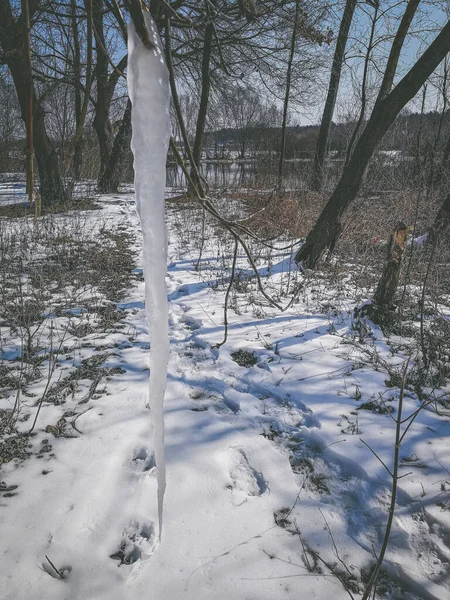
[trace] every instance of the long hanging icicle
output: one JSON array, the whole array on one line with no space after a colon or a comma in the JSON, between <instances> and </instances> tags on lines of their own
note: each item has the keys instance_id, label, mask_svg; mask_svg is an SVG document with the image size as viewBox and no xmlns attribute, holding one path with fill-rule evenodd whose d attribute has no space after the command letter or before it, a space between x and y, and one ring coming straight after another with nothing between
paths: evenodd
<instances>
[{"instance_id":1,"label":"long hanging icicle","mask_svg":"<svg viewBox=\"0 0 450 600\"><path fill-rule=\"evenodd\" d=\"M151 50L144 46L131 22L128 33L128 90L132 105L132 135L131 146L134 157L135 187L136 205L143 233L143 264L145 283L145 303L150 335L150 372L149 395L147 405L150 409L157 471L159 534L161 540L164 492L166 487L166 474L164 450L164 422L163 403L166 386L169 351L168 306L165 282L167 259L167 241L165 221L165 201L166 159L170 135L169 98L169 76L162 50L162 44L151 15L145 13L146 25L155 47Z\"/></svg>"}]
</instances>

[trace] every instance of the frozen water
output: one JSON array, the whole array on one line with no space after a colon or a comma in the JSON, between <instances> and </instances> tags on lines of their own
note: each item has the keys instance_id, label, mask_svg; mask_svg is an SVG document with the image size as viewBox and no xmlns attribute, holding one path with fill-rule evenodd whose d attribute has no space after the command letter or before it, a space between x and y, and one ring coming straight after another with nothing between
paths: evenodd
<instances>
[{"instance_id":1,"label":"frozen water","mask_svg":"<svg viewBox=\"0 0 450 600\"><path fill-rule=\"evenodd\" d=\"M165 202L166 158L170 134L169 103L169 77L162 50L162 45L153 20L146 12L145 17L149 33L155 45L155 49L150 51L144 46L134 30L134 26L130 23L128 42L128 83L129 95L132 102L132 138L131 145L134 157L135 185L136 204L143 232L143 261L145 285L146 311L149 325L150 343L150 384L148 405L151 411L151 421L154 438L158 485L159 533L161 537L163 503L166 481L164 450L164 421L163 404L167 378L167 368L169 352L168 319L168 306L165 282L167 255L167 239L165 221Z\"/></svg>"}]
</instances>

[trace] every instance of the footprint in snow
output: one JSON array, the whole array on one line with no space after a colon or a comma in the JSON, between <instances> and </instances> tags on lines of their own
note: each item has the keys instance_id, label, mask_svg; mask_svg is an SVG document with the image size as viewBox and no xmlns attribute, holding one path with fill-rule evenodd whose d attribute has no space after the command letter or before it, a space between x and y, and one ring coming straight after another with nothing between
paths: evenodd
<instances>
[{"instance_id":1,"label":"footprint in snow","mask_svg":"<svg viewBox=\"0 0 450 600\"><path fill-rule=\"evenodd\" d=\"M445 529L425 510L421 509L414 513L411 518L398 517L397 521L400 525L400 530L404 537L406 536L408 546L413 552L421 573L430 579L434 579L440 577L442 581L449 585L450 581L450 576L448 573L448 565L450 557L449 540L449 536Z\"/></svg>"},{"instance_id":2,"label":"footprint in snow","mask_svg":"<svg viewBox=\"0 0 450 600\"><path fill-rule=\"evenodd\" d=\"M202 325L201 321L198 320L193 317L187 315L183 315L181 319L181 321L184 325L186 329L193 331L200 329Z\"/></svg>"},{"instance_id":3,"label":"footprint in snow","mask_svg":"<svg viewBox=\"0 0 450 600\"><path fill-rule=\"evenodd\" d=\"M42 564L42 569L48 574L52 577L56 579L62 580L66 579L72 570L72 567L69 565L59 566L54 563L50 558L46 556L46 560Z\"/></svg>"},{"instance_id":4,"label":"footprint in snow","mask_svg":"<svg viewBox=\"0 0 450 600\"><path fill-rule=\"evenodd\" d=\"M134 522L128 527L123 532L119 550L110 555L110 558L118 561L118 566L125 565L131 565L135 563L139 560L144 560L150 557L153 553L157 544L157 538L154 523L150 521L142 524Z\"/></svg>"},{"instance_id":5,"label":"footprint in snow","mask_svg":"<svg viewBox=\"0 0 450 600\"><path fill-rule=\"evenodd\" d=\"M249 462L245 452L242 448L234 448L230 451L228 459L231 464L229 475L231 482L227 487L231 490L233 499L239 505L249 497L258 497L265 493L267 489L267 483L263 477L262 473L253 468Z\"/></svg>"},{"instance_id":6,"label":"footprint in snow","mask_svg":"<svg viewBox=\"0 0 450 600\"><path fill-rule=\"evenodd\" d=\"M156 466L154 454L148 451L145 447L142 447L135 452L132 460L133 468L138 471L143 472L147 472L152 470Z\"/></svg>"}]
</instances>

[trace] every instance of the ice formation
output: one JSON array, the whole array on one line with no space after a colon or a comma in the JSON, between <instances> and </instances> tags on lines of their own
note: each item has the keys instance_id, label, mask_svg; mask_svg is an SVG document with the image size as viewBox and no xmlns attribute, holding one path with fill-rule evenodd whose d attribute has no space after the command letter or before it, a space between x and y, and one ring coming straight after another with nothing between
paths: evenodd
<instances>
[{"instance_id":1,"label":"ice formation","mask_svg":"<svg viewBox=\"0 0 450 600\"><path fill-rule=\"evenodd\" d=\"M136 33L133 24L129 25L128 40L128 88L132 106L132 137L131 146L134 157L135 187L136 205L143 231L143 266L145 282L145 303L150 335L150 375L148 408L150 408L157 470L159 533L161 538L163 503L166 481L166 473L164 451L164 417L163 404L167 378L167 367L169 354L168 305L165 283L167 254L167 241L165 219L166 156L170 137L169 97L169 77L162 50L162 46L153 18L145 13L146 25L156 49L150 50L145 47Z\"/></svg>"}]
</instances>

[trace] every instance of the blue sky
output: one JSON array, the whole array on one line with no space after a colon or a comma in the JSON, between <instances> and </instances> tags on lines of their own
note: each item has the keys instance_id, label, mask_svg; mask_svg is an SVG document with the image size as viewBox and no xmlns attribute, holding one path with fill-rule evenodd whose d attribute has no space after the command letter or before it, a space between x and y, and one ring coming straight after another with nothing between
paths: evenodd
<instances>
[{"instance_id":1,"label":"blue sky","mask_svg":"<svg viewBox=\"0 0 450 600\"><path fill-rule=\"evenodd\" d=\"M339 97L335 113L334 120L342 120L344 114L359 111L358 90L361 86L363 58L354 58L358 49L363 55L369 38L370 19L374 9L366 4L361 4L356 13L350 34L351 38L347 46L348 62L343 71ZM399 77L403 76L436 36L440 29L447 21L447 0L434 3L423 1L413 21L408 38L404 46L398 71ZM397 24L396 19L400 18L404 11L405 3L401 3L390 0L382 0L382 8L392 7L388 19L379 21L376 37L386 31L385 26L390 26L393 33L395 33ZM375 97L377 90L377 82L380 76L375 70L383 68L383 59L389 54L391 39L379 45L374 55L376 68L371 68L369 96ZM319 123L324 103L318 102L315 106L304 111L300 109L297 113L293 105L293 116L295 121L304 124ZM429 85L427 109L432 111L436 106L436 95ZM324 101L328 83L329 70L325 70L322 76L322 95ZM330 62L334 51L334 44L329 48ZM410 104L411 110L416 110L417 101ZM337 35L338 23L334 23L333 29Z\"/></svg>"}]
</instances>

